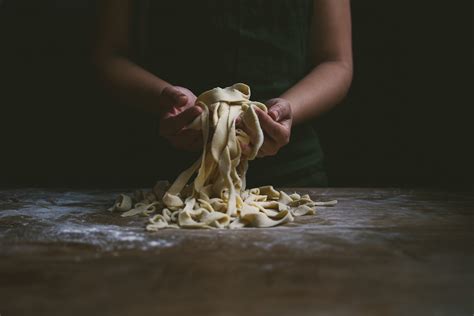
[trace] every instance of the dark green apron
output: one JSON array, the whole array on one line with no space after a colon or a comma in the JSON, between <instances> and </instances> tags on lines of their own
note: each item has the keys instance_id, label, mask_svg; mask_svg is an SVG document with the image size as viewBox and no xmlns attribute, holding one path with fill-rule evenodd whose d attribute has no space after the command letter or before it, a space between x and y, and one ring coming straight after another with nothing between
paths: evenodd
<instances>
[{"instance_id":1,"label":"dark green apron","mask_svg":"<svg viewBox=\"0 0 474 316\"><path fill-rule=\"evenodd\" d=\"M280 96L283 92L300 80L308 71L308 44L312 5L312 0L203 0L199 1L175 0L173 1L149 1L146 8L147 28L143 41L145 45L142 58L145 67L170 83L188 88L197 95L204 91L217 86L224 87L239 82L247 83L252 89L251 99L263 102L268 99ZM257 159L251 162L247 178L249 186L271 184L277 186L325 186L327 181L323 165L323 155L316 133L309 122L293 128L290 143L281 149L276 156ZM165 166L158 176L172 179L197 158L197 154L178 152L162 141L156 153Z\"/></svg>"}]
</instances>

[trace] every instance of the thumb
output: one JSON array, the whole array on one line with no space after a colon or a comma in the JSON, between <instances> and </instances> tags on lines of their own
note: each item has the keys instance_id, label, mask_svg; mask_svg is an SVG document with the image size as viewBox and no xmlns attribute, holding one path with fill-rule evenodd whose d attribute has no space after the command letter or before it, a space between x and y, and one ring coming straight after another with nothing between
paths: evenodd
<instances>
[{"instance_id":1,"label":"thumb","mask_svg":"<svg viewBox=\"0 0 474 316\"><path fill-rule=\"evenodd\" d=\"M180 107L186 105L188 101L188 97L182 92L178 89L173 87L172 98L173 101L172 104L175 107Z\"/></svg>"},{"instance_id":2,"label":"thumb","mask_svg":"<svg viewBox=\"0 0 474 316\"><path fill-rule=\"evenodd\" d=\"M279 122L292 117L292 113L291 104L286 100L279 98L274 98L276 99L272 99L267 102L267 106L269 107L268 114L274 121Z\"/></svg>"},{"instance_id":3,"label":"thumb","mask_svg":"<svg viewBox=\"0 0 474 316\"><path fill-rule=\"evenodd\" d=\"M175 87L171 86L165 88L162 92L163 96L166 101L168 108L175 107L180 107L186 104L188 100L188 98L185 94Z\"/></svg>"},{"instance_id":4,"label":"thumb","mask_svg":"<svg viewBox=\"0 0 474 316\"><path fill-rule=\"evenodd\" d=\"M268 114L273 120L278 121L279 121L282 116L282 105L278 103L277 104L273 104L268 111Z\"/></svg>"}]
</instances>

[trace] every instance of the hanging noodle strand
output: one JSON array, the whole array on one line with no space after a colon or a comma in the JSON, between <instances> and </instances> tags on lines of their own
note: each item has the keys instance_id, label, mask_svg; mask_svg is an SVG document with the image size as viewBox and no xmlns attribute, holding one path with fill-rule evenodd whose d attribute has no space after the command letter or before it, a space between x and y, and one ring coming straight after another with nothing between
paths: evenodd
<instances>
[{"instance_id":1,"label":"hanging noodle strand","mask_svg":"<svg viewBox=\"0 0 474 316\"><path fill-rule=\"evenodd\" d=\"M338 201L315 202L308 195L290 194L276 190L271 185L246 190L246 175L249 160L254 160L264 140L264 136L255 109L268 110L264 104L250 100L250 87L244 84L238 83L226 88L215 88L200 94L195 103L203 109L202 114L193 121L189 128L201 130L203 138L203 148L201 157L187 169L183 171L171 185L160 180L150 192L137 191L133 197L121 194L109 211L122 211L122 217L138 215L150 216L149 223L145 228L151 232L166 228L216 228L271 227L293 221L295 216L311 215L316 213L316 206L334 206ZM242 130L236 128L235 121L237 117L241 118L244 124L250 129L257 131L257 139L252 139ZM242 155L241 144L249 145L251 149L250 154ZM189 182L195 174L194 180Z\"/></svg>"}]
</instances>

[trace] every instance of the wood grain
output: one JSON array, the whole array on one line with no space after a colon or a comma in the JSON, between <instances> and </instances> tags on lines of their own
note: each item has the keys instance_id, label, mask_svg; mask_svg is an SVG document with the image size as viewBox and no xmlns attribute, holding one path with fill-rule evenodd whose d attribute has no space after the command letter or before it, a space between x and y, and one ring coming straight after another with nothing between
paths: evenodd
<instances>
[{"instance_id":1,"label":"wood grain","mask_svg":"<svg viewBox=\"0 0 474 316\"><path fill-rule=\"evenodd\" d=\"M308 193L316 200L340 200L336 207L319 207L318 215L299 218L294 223L270 229L216 230L168 230L152 233L144 231L145 218L122 218L118 215L106 211L120 191L84 190L80 191L29 189L0 191L0 315L141 315L146 314L175 315L188 313L195 315L471 315L474 310L474 236L473 223L474 195L470 192L455 192L415 189L348 189L296 189L302 193ZM295 189L285 188L290 194Z\"/></svg>"}]
</instances>

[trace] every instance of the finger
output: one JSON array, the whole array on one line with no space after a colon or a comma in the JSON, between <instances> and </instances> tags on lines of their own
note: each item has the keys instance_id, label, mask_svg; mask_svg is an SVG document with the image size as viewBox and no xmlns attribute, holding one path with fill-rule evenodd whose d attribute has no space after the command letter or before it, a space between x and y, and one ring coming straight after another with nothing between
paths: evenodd
<instances>
[{"instance_id":1,"label":"finger","mask_svg":"<svg viewBox=\"0 0 474 316\"><path fill-rule=\"evenodd\" d=\"M274 140L280 139L284 137L285 133L284 127L280 124L274 121L268 114L263 111L257 108L256 112L259 118L260 124L263 130L269 138L271 138Z\"/></svg>"},{"instance_id":2,"label":"finger","mask_svg":"<svg viewBox=\"0 0 474 316\"><path fill-rule=\"evenodd\" d=\"M288 130L291 130L292 124L292 118L285 118L287 119L280 120L278 123Z\"/></svg>"},{"instance_id":3,"label":"finger","mask_svg":"<svg viewBox=\"0 0 474 316\"><path fill-rule=\"evenodd\" d=\"M270 103L268 113L268 115L278 122L282 120L291 116L291 107L286 103L278 102L276 103Z\"/></svg>"},{"instance_id":4,"label":"finger","mask_svg":"<svg viewBox=\"0 0 474 316\"><path fill-rule=\"evenodd\" d=\"M235 120L235 125L236 127L240 127L242 123L242 119L239 115Z\"/></svg>"},{"instance_id":5,"label":"finger","mask_svg":"<svg viewBox=\"0 0 474 316\"><path fill-rule=\"evenodd\" d=\"M239 142L241 150L241 154L242 156L246 156L246 157L250 155L251 151L251 148L249 144L241 143Z\"/></svg>"},{"instance_id":6,"label":"finger","mask_svg":"<svg viewBox=\"0 0 474 316\"><path fill-rule=\"evenodd\" d=\"M279 146L275 141L266 137L264 142L261 147L259 151L263 156L270 156L274 155L278 152Z\"/></svg>"},{"instance_id":7,"label":"finger","mask_svg":"<svg viewBox=\"0 0 474 316\"><path fill-rule=\"evenodd\" d=\"M203 142L202 133L199 131L192 131L197 133L194 135L196 136L188 138L190 139L189 150L194 151L202 150L203 148Z\"/></svg>"},{"instance_id":8,"label":"finger","mask_svg":"<svg viewBox=\"0 0 474 316\"><path fill-rule=\"evenodd\" d=\"M184 150L193 151L202 148L202 134L198 131L188 129L184 129L175 135L168 137L168 140L172 143L174 147Z\"/></svg>"},{"instance_id":9,"label":"finger","mask_svg":"<svg viewBox=\"0 0 474 316\"><path fill-rule=\"evenodd\" d=\"M202 150L202 139L198 138L194 139L177 139L173 140L173 142L176 148L187 151L197 151Z\"/></svg>"},{"instance_id":10,"label":"finger","mask_svg":"<svg viewBox=\"0 0 474 316\"><path fill-rule=\"evenodd\" d=\"M193 141L189 147L189 150L192 151L199 151L203 149L203 144L202 138L199 138L194 141Z\"/></svg>"},{"instance_id":11,"label":"finger","mask_svg":"<svg viewBox=\"0 0 474 316\"><path fill-rule=\"evenodd\" d=\"M180 150L192 151L191 144L190 140L188 140L178 136L172 136L168 139L173 146L174 147Z\"/></svg>"},{"instance_id":12,"label":"finger","mask_svg":"<svg viewBox=\"0 0 474 316\"><path fill-rule=\"evenodd\" d=\"M171 108L184 106L188 101L188 97L182 92L178 89L172 86L169 86L164 88L161 94L161 95L163 99L162 103L163 102L162 106L164 111L169 111Z\"/></svg>"},{"instance_id":13,"label":"finger","mask_svg":"<svg viewBox=\"0 0 474 316\"><path fill-rule=\"evenodd\" d=\"M202 108L198 106L193 106L174 116L169 117L161 121L161 126L160 130L163 135L172 135L176 134L181 130L191 123L198 116L202 113Z\"/></svg>"}]
</instances>

